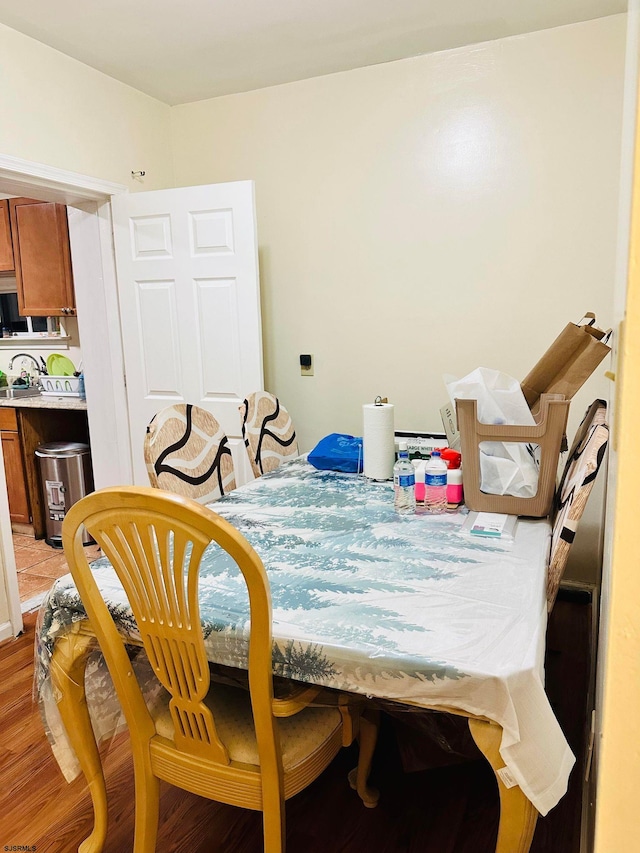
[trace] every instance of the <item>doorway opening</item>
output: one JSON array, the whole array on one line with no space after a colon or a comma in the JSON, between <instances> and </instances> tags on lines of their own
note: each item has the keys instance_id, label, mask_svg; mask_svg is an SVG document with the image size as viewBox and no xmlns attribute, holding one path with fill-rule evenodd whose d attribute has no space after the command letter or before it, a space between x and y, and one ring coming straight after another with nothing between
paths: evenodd
<instances>
[{"instance_id":1,"label":"doorway opening","mask_svg":"<svg viewBox=\"0 0 640 853\"><path fill-rule=\"evenodd\" d=\"M63 264L70 255L66 207L39 199L10 196L0 202L10 214L10 244L15 271L6 270L0 279L2 334L0 338L0 389L7 397L0 397L0 425L13 544L21 611L28 612L38 607L53 581L67 573L68 569L64 555L49 534L64 508L66 485L61 483L55 491L60 495L61 507L52 504L47 496L54 491L47 480L44 488L38 448L52 442L65 443L74 442L88 447L85 463L90 470L90 450L86 400L82 398L78 377L84 363L77 319L66 307L67 316L47 315L47 310L55 310L58 279L73 291L73 271L71 263ZM28 316L18 308L21 301L35 307L34 316ZM44 284L50 278L55 279L53 288ZM50 390L60 385L58 395ZM56 376L62 372L68 379Z\"/></svg>"},{"instance_id":2,"label":"doorway opening","mask_svg":"<svg viewBox=\"0 0 640 853\"><path fill-rule=\"evenodd\" d=\"M110 214L110 198L127 190L124 186L0 155L0 199L20 197L67 205L71 254L74 276L77 316L65 316L63 323L67 339L44 343L20 336L19 351L45 361L52 351L70 356L75 365L83 364L92 373L92 394L87 397L84 411L72 412L76 419L64 424L64 410L52 411L64 432L48 436L45 440L84 440L92 446L95 487L110 485L112 481L127 482L130 477L129 446L122 443L122 435L126 435L127 415L123 393L118 393L124 383L113 382L113 373L122 364ZM46 544L42 530L35 532L28 517L25 529L11 523L8 490L12 478L5 464L0 465L0 582L0 640L19 633L22 628L22 613L35 608L56 578L68 571L61 551ZM14 348L14 341L0 342L0 369ZM44 424L47 408L40 408L40 422ZM16 440L24 437L16 428ZM0 412L12 410L3 404ZM80 338L86 346L80 350Z\"/></svg>"}]
</instances>

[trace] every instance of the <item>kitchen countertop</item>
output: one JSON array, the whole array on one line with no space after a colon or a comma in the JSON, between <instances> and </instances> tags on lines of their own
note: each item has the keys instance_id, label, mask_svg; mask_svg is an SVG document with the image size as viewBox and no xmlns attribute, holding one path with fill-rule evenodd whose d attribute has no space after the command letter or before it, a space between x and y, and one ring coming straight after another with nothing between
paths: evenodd
<instances>
[{"instance_id":1,"label":"kitchen countertop","mask_svg":"<svg viewBox=\"0 0 640 853\"><path fill-rule=\"evenodd\" d=\"M76 410L87 411L87 406L86 399L75 397L35 395L37 396L27 396L19 398L0 398L0 407L21 408Z\"/></svg>"}]
</instances>

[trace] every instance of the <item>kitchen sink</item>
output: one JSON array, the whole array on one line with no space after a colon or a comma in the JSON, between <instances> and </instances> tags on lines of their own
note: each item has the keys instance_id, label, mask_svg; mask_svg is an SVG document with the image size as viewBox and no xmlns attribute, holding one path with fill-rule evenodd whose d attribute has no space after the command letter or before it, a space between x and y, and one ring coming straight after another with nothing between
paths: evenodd
<instances>
[{"instance_id":1,"label":"kitchen sink","mask_svg":"<svg viewBox=\"0 0 640 853\"><path fill-rule=\"evenodd\" d=\"M7 386L3 387L0 387L0 399L9 399L39 396L40 394L40 390L37 386L23 387L14 387Z\"/></svg>"}]
</instances>

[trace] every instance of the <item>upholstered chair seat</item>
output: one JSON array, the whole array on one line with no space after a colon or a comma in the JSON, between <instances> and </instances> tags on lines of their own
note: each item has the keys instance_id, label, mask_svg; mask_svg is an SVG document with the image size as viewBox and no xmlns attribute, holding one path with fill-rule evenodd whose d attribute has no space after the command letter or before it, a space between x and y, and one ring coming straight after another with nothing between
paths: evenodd
<instances>
[{"instance_id":1,"label":"upholstered chair seat","mask_svg":"<svg viewBox=\"0 0 640 853\"><path fill-rule=\"evenodd\" d=\"M298 455L298 445L295 431L289 413L276 397L268 392L261 391L250 394L239 408L242 422L242 434L254 475L258 477L278 467L284 459Z\"/></svg>"},{"instance_id":2,"label":"upholstered chair seat","mask_svg":"<svg viewBox=\"0 0 640 853\"><path fill-rule=\"evenodd\" d=\"M159 411L148 425L144 445L144 456L151 485L198 501L203 504L210 503L236 488L233 460L227 437L217 421L210 412L192 404L176 404Z\"/></svg>"}]
</instances>

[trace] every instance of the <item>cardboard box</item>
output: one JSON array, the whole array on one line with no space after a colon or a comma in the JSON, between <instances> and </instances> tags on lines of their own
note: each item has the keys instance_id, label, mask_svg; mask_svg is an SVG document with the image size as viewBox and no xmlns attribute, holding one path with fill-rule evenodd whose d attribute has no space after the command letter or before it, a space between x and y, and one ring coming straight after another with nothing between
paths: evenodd
<instances>
[{"instance_id":1,"label":"cardboard box","mask_svg":"<svg viewBox=\"0 0 640 853\"><path fill-rule=\"evenodd\" d=\"M552 509L560 450L566 427L570 400L560 394L542 394L538 411L534 414L535 426L482 424L477 420L477 400L456 400L457 423L460 434L464 476L464 503L470 510L536 517L546 517ZM540 461L536 495L529 498L490 494L480 491L480 464L479 445L486 441L512 442L536 445L540 448Z\"/></svg>"},{"instance_id":2,"label":"cardboard box","mask_svg":"<svg viewBox=\"0 0 640 853\"><path fill-rule=\"evenodd\" d=\"M602 361L611 351L606 342L610 336L610 329L606 332L595 326L595 315L589 311L577 325L569 322L522 382L521 387L530 409L535 412L542 394L561 394L570 399L574 396Z\"/></svg>"}]
</instances>

